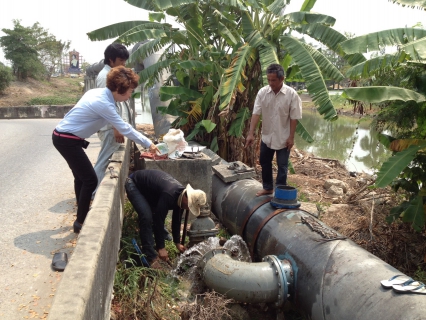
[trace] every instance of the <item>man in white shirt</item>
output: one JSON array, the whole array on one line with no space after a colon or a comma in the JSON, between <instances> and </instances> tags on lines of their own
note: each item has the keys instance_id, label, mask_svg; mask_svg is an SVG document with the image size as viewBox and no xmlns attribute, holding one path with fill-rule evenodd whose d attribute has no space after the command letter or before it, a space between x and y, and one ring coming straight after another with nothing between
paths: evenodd
<instances>
[{"instance_id":1,"label":"man in white shirt","mask_svg":"<svg viewBox=\"0 0 426 320\"><path fill-rule=\"evenodd\" d=\"M98 136L101 141L101 149L99 153L98 158L94 167L98 180L98 185L93 193L93 197L99 185L104 177L106 169L109 163L109 160L114 152L116 152L124 141L124 136L119 133L110 123L98 130ZM129 52L122 44L115 43L108 45L104 52L104 60L105 66L99 73L96 79L96 88L105 88L107 76L112 67L125 66L126 62L129 57ZM116 102L116 106L117 112L125 122L129 122L128 104L126 105L127 102Z\"/></svg>"},{"instance_id":2,"label":"man in white shirt","mask_svg":"<svg viewBox=\"0 0 426 320\"><path fill-rule=\"evenodd\" d=\"M288 162L290 151L294 144L294 137L298 120L302 118L302 103L300 98L295 90L284 84L285 76L282 66L278 64L272 64L267 68L267 72L268 85L260 89L257 95L254 106L250 126L249 132L246 138L246 148L254 143L254 131L262 115L262 139L260 149L260 162L262 169L262 179L263 189L257 192L256 196L271 194L273 193L273 180L272 161L275 153L278 169L276 180L276 186L282 185L286 185L287 181Z\"/></svg>"}]
</instances>

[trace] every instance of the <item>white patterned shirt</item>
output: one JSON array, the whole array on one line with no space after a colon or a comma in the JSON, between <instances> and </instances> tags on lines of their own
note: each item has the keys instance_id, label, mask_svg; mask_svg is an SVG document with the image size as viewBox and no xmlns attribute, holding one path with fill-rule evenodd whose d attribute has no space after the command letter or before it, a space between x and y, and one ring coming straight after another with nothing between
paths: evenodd
<instances>
[{"instance_id":1,"label":"white patterned shirt","mask_svg":"<svg viewBox=\"0 0 426 320\"><path fill-rule=\"evenodd\" d=\"M296 91L283 83L281 90L276 95L272 90L270 86L268 85L260 89L256 97L253 110L253 114L260 115L262 116L262 140L270 149L279 150L286 147L286 141L290 135L290 120L302 119L302 102Z\"/></svg>"}]
</instances>

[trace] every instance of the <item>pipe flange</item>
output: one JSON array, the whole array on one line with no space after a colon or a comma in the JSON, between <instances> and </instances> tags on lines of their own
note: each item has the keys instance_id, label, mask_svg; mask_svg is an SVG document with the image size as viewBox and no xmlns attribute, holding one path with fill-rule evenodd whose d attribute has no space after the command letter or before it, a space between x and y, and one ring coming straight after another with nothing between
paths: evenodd
<instances>
[{"instance_id":1,"label":"pipe flange","mask_svg":"<svg viewBox=\"0 0 426 320\"><path fill-rule=\"evenodd\" d=\"M230 250L222 248L218 249L213 249L208 252L201 258L197 264L197 267L203 269L205 269L204 268L209 260L213 257L218 254L225 254L231 257L232 259L232 254Z\"/></svg>"},{"instance_id":2,"label":"pipe flange","mask_svg":"<svg viewBox=\"0 0 426 320\"><path fill-rule=\"evenodd\" d=\"M276 303L275 301L275 306L279 308L280 307L282 306L287 299L288 295L288 287L286 275L285 271L281 263L281 261L277 256L273 255L268 255L262 259L262 261L270 263L272 268L275 270L275 273L277 277L278 295Z\"/></svg>"}]
</instances>

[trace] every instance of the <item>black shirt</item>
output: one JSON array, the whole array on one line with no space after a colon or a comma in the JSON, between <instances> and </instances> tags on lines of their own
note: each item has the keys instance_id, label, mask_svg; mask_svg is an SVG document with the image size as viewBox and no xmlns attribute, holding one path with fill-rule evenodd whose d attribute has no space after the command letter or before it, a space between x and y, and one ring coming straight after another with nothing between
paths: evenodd
<instances>
[{"instance_id":1,"label":"black shirt","mask_svg":"<svg viewBox=\"0 0 426 320\"><path fill-rule=\"evenodd\" d=\"M172 219L172 233L174 243L180 243L181 208L178 205L178 198L185 188L179 182L166 172L159 170L147 169L145 170L138 170L130 176L139 190L144 196L150 205L153 215L153 230L157 247L157 249L161 249L165 247L163 230L164 228L165 219L169 210L173 210Z\"/></svg>"}]
</instances>

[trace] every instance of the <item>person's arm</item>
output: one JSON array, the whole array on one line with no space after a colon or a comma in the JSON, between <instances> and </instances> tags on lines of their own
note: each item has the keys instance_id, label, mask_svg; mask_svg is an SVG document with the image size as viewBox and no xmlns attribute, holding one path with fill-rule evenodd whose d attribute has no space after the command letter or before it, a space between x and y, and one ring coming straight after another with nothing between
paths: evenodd
<instances>
[{"instance_id":1,"label":"person's arm","mask_svg":"<svg viewBox=\"0 0 426 320\"><path fill-rule=\"evenodd\" d=\"M118 143L124 143L124 137L123 135L119 133L117 129L113 128L115 141Z\"/></svg>"},{"instance_id":2,"label":"person's arm","mask_svg":"<svg viewBox=\"0 0 426 320\"><path fill-rule=\"evenodd\" d=\"M182 253L187 249L185 246L180 243L180 233L181 221L182 217L181 212L182 210L177 206L174 207L172 218L172 230L173 242L174 242L177 249Z\"/></svg>"},{"instance_id":3,"label":"person's arm","mask_svg":"<svg viewBox=\"0 0 426 320\"><path fill-rule=\"evenodd\" d=\"M286 146L288 149L289 151L294 145L294 139L296 128L298 121L297 119L290 119L290 134L286 142Z\"/></svg>"},{"instance_id":4,"label":"person's arm","mask_svg":"<svg viewBox=\"0 0 426 320\"><path fill-rule=\"evenodd\" d=\"M294 98L293 98L291 103L290 118L290 134L286 142L286 147L290 150L294 145L294 138L298 121L298 119L301 119L302 115L302 102L298 94L295 92Z\"/></svg>"},{"instance_id":5,"label":"person's arm","mask_svg":"<svg viewBox=\"0 0 426 320\"><path fill-rule=\"evenodd\" d=\"M250 125L249 132L246 138L246 143L244 147L246 148L253 144L254 140L254 131L260 119L260 115L256 114L253 114L251 120Z\"/></svg>"},{"instance_id":6,"label":"person's arm","mask_svg":"<svg viewBox=\"0 0 426 320\"><path fill-rule=\"evenodd\" d=\"M167 261L168 257L167 251L165 250L164 227L165 221L169 208L173 207L174 203L174 199L169 195L165 193L162 193L159 198L156 206L153 213L153 231L155 239L156 245L157 250L159 254L159 256L162 260Z\"/></svg>"},{"instance_id":7,"label":"person's arm","mask_svg":"<svg viewBox=\"0 0 426 320\"><path fill-rule=\"evenodd\" d=\"M110 123L114 128L118 130L118 132L135 142L147 148L149 147L149 152L159 152L158 148L152 143L152 141L137 131L129 124L124 122L118 114L115 109L115 105L111 105L107 107L104 107L98 111L101 116Z\"/></svg>"}]
</instances>

